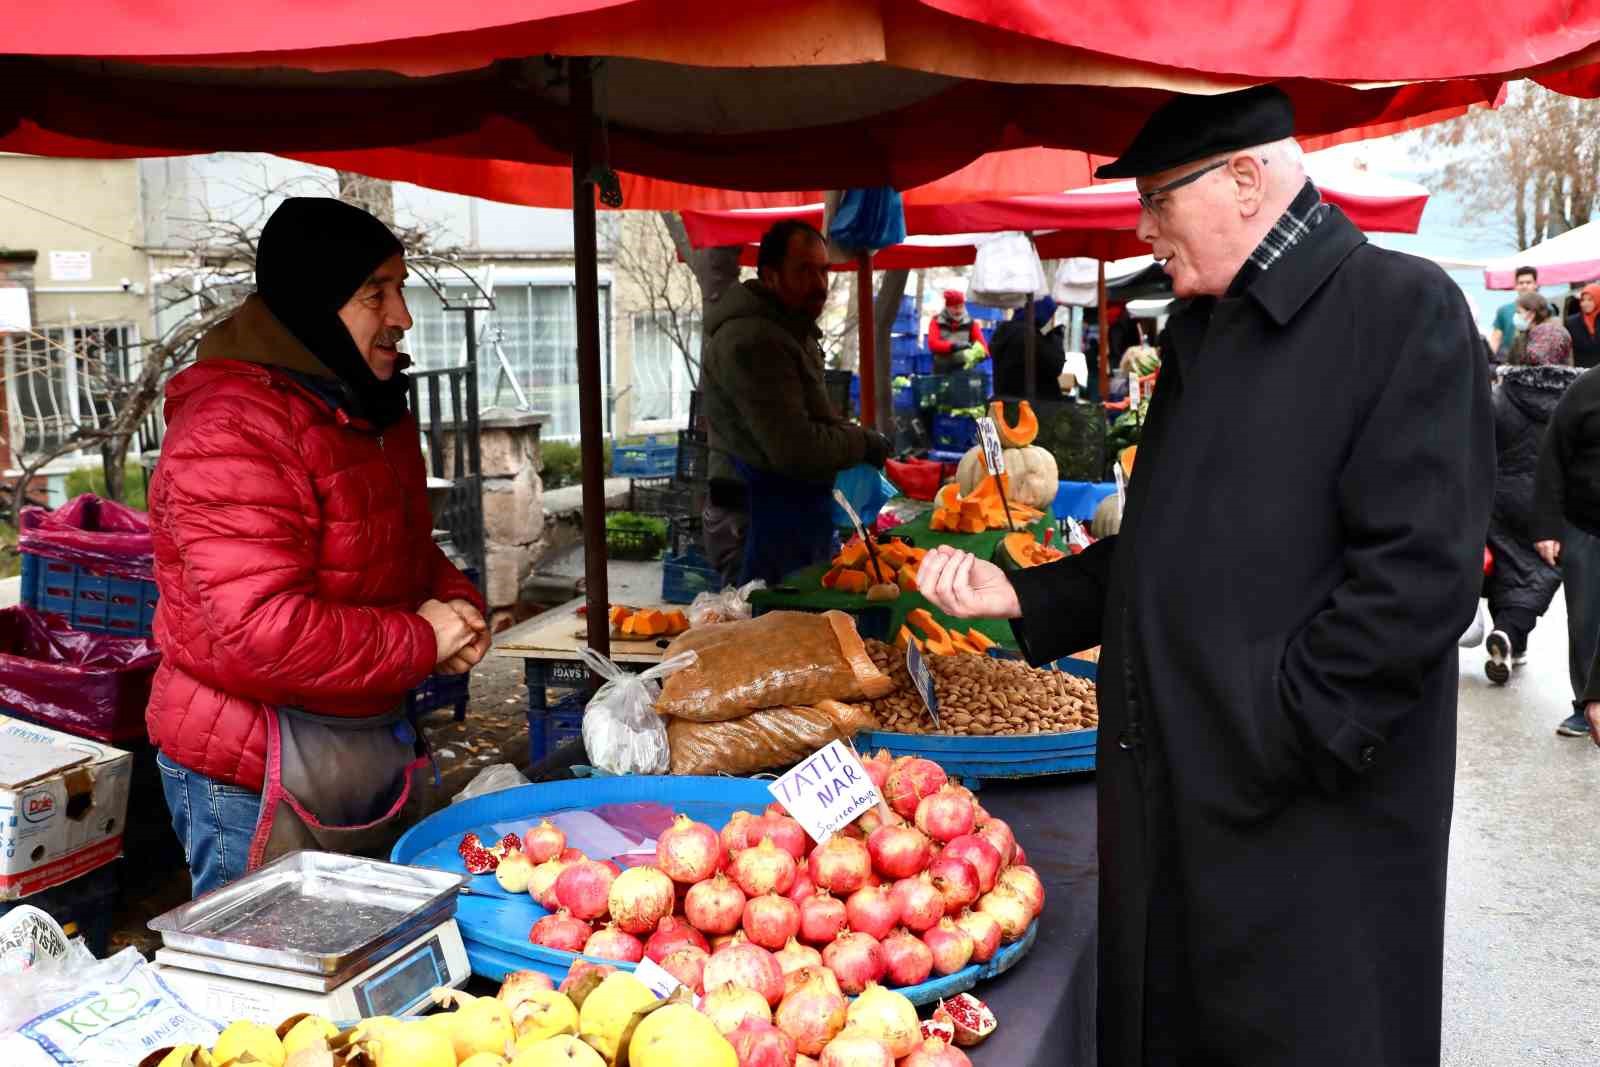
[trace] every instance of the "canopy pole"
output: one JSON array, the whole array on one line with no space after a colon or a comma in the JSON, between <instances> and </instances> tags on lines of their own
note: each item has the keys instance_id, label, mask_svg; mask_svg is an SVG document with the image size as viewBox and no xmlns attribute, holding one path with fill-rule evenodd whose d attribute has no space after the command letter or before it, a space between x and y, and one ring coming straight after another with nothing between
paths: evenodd
<instances>
[{"instance_id":1,"label":"canopy pole","mask_svg":"<svg viewBox=\"0 0 1600 1067\"><path fill-rule=\"evenodd\" d=\"M1110 393L1109 382L1109 340L1107 323L1108 305L1105 264L1105 260L1099 260L1098 265L1098 282L1097 286L1098 308L1098 376L1101 402L1109 398Z\"/></svg>"},{"instance_id":2,"label":"canopy pole","mask_svg":"<svg viewBox=\"0 0 1600 1067\"><path fill-rule=\"evenodd\" d=\"M876 338L872 276L871 250L862 249L857 255L857 276L859 355L858 373L860 384L860 424L866 427L877 427L876 384Z\"/></svg>"},{"instance_id":3,"label":"canopy pole","mask_svg":"<svg viewBox=\"0 0 1600 1067\"><path fill-rule=\"evenodd\" d=\"M581 474L587 617L587 645L600 654L609 656L610 633L605 524L605 501L602 438L600 335L595 191L592 183L594 96L591 62L587 57L568 60L570 100L574 125L572 141L573 216Z\"/></svg>"},{"instance_id":4,"label":"canopy pole","mask_svg":"<svg viewBox=\"0 0 1600 1067\"><path fill-rule=\"evenodd\" d=\"M1031 403L1036 397L1037 339L1038 332L1035 323L1035 299L1031 294L1023 311L1025 318L1024 347L1024 371L1025 375L1024 396Z\"/></svg>"}]
</instances>

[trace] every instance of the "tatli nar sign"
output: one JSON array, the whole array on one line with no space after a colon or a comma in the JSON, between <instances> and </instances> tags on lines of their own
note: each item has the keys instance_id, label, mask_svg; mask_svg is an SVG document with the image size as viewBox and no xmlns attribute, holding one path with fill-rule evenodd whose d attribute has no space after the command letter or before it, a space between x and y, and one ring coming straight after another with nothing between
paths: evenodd
<instances>
[{"instance_id":1,"label":"tatli nar sign","mask_svg":"<svg viewBox=\"0 0 1600 1067\"><path fill-rule=\"evenodd\" d=\"M857 755L841 741L834 740L769 785L769 790L819 845L866 811L882 802L881 794L868 776Z\"/></svg>"}]
</instances>

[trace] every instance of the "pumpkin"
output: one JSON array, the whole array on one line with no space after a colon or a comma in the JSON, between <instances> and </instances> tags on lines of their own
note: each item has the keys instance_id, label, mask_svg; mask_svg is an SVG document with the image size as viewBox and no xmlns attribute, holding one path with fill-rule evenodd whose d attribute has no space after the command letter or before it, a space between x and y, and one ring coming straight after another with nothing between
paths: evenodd
<instances>
[{"instance_id":1,"label":"pumpkin","mask_svg":"<svg viewBox=\"0 0 1600 1067\"><path fill-rule=\"evenodd\" d=\"M1004 448L1003 455L1007 478L1007 501L1042 509L1052 504L1060 488L1058 466L1052 453L1040 447ZM962 495L973 493L988 476L981 447L975 447L964 455L958 466L956 487Z\"/></svg>"},{"instance_id":2,"label":"pumpkin","mask_svg":"<svg viewBox=\"0 0 1600 1067\"><path fill-rule=\"evenodd\" d=\"M995 562L1005 569L1023 569L1063 558L1063 553L1054 547L1042 544L1029 532L1016 532L1003 538L995 553Z\"/></svg>"},{"instance_id":3,"label":"pumpkin","mask_svg":"<svg viewBox=\"0 0 1600 1067\"><path fill-rule=\"evenodd\" d=\"M1018 402L1018 422L1013 426L1005 421L1004 402L995 399L990 406L990 414L1001 442L1005 447L1020 448L1031 445L1038 435L1038 420L1029 402L1025 400Z\"/></svg>"}]
</instances>

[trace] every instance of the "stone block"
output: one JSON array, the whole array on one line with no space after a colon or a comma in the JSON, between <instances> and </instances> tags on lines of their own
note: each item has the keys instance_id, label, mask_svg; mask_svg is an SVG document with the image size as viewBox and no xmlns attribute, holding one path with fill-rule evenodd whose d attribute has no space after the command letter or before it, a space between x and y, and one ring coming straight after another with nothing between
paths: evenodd
<instances>
[{"instance_id":1,"label":"stone block","mask_svg":"<svg viewBox=\"0 0 1600 1067\"><path fill-rule=\"evenodd\" d=\"M489 541L512 545L527 545L539 540L544 528L541 480L531 468L526 468L513 477L486 479L483 488L483 510L486 535Z\"/></svg>"},{"instance_id":2,"label":"stone block","mask_svg":"<svg viewBox=\"0 0 1600 1067\"><path fill-rule=\"evenodd\" d=\"M490 408L480 413L479 438L481 469L485 477L513 477L526 467L537 471L540 465L539 441L541 428L547 417L541 414ZM444 464L447 478L455 470L454 435L446 433L444 437Z\"/></svg>"},{"instance_id":3,"label":"stone block","mask_svg":"<svg viewBox=\"0 0 1600 1067\"><path fill-rule=\"evenodd\" d=\"M486 549L486 564L488 572L485 588L485 596L491 608L510 607L517 603L522 582L531 571L536 554L528 546L504 545L491 543Z\"/></svg>"}]
</instances>

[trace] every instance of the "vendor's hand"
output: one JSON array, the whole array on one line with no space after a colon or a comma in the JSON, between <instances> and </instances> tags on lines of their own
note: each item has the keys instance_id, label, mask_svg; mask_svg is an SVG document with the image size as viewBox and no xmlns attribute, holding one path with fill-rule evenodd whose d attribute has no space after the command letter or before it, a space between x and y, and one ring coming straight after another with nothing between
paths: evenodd
<instances>
[{"instance_id":1,"label":"vendor's hand","mask_svg":"<svg viewBox=\"0 0 1600 1067\"><path fill-rule=\"evenodd\" d=\"M478 610L471 602L459 598L446 602L475 633L473 640L449 659L438 666L438 674L461 674L470 671L487 653L492 643L492 637L487 624Z\"/></svg>"},{"instance_id":2,"label":"vendor's hand","mask_svg":"<svg viewBox=\"0 0 1600 1067\"><path fill-rule=\"evenodd\" d=\"M891 457L894 451L892 443L885 435L874 429L868 428L864 430L866 441L866 445L863 462L879 468L883 467L887 459Z\"/></svg>"},{"instance_id":3,"label":"vendor's hand","mask_svg":"<svg viewBox=\"0 0 1600 1067\"><path fill-rule=\"evenodd\" d=\"M1014 619L1021 615L1020 604L1014 589L1001 568L960 550L942 544L927 553L919 567L916 579L918 591L945 614L960 618Z\"/></svg>"},{"instance_id":4,"label":"vendor's hand","mask_svg":"<svg viewBox=\"0 0 1600 1067\"><path fill-rule=\"evenodd\" d=\"M476 639L477 632L462 615L449 605L434 599L429 599L416 611L432 628L436 644L436 664L443 664L454 657Z\"/></svg>"},{"instance_id":5,"label":"vendor's hand","mask_svg":"<svg viewBox=\"0 0 1600 1067\"><path fill-rule=\"evenodd\" d=\"M1561 542L1554 540L1543 540L1535 543L1535 549L1539 556L1551 567L1557 566L1561 550Z\"/></svg>"},{"instance_id":6,"label":"vendor's hand","mask_svg":"<svg viewBox=\"0 0 1600 1067\"><path fill-rule=\"evenodd\" d=\"M1591 702L1585 706L1585 715L1589 726L1591 738L1596 746L1600 748L1600 702Z\"/></svg>"}]
</instances>

